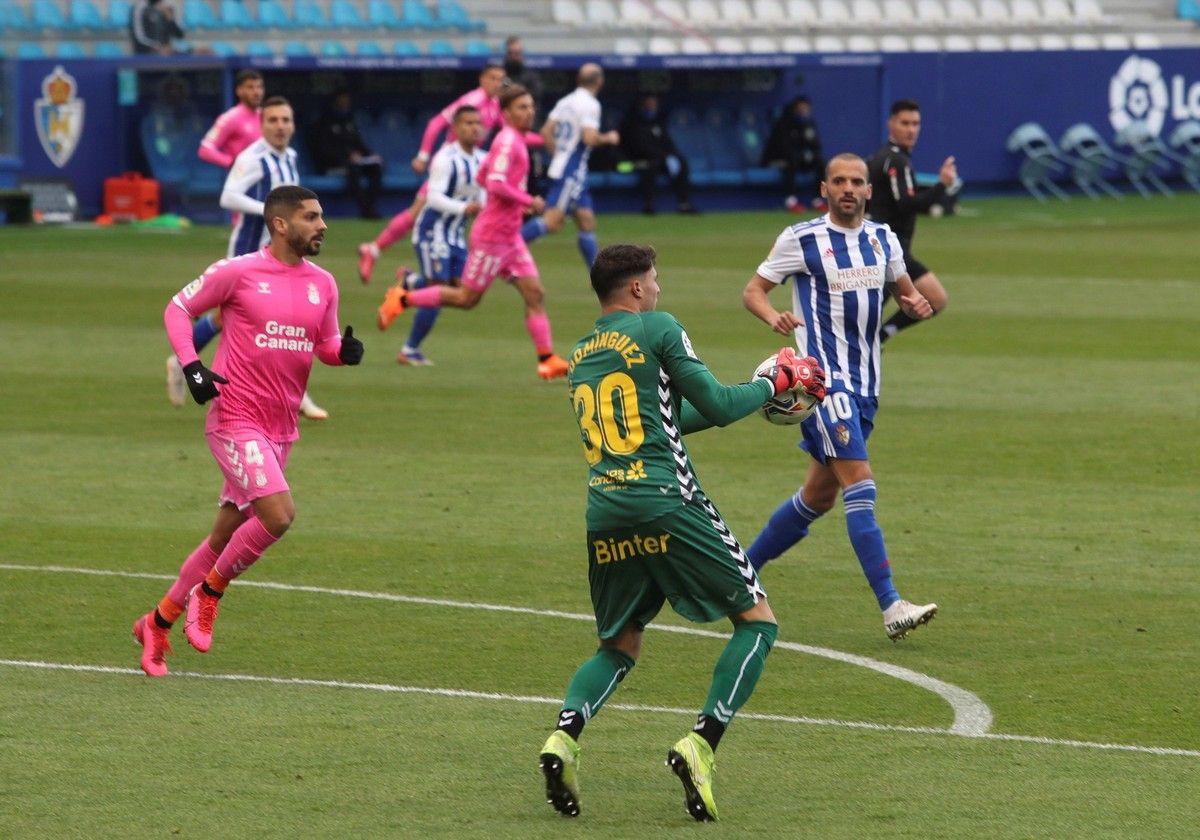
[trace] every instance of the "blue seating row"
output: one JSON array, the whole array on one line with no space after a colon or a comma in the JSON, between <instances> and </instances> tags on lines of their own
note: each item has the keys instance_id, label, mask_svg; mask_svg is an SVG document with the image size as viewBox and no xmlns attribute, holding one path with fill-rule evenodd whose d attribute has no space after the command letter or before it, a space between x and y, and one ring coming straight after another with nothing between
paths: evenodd
<instances>
[{"instance_id":1,"label":"blue seating row","mask_svg":"<svg viewBox=\"0 0 1200 840\"><path fill-rule=\"evenodd\" d=\"M330 0L326 5L312 0L258 0L256 16L250 6L237 0L182 0L181 26L186 30L215 30L379 29L478 32L486 31L486 23L474 20L456 0L436 0L431 7L421 0L365 0L365 6L354 0ZM127 29L131 5L130 0L34 0L27 7L8 0L0 0L0 31L99 31Z\"/></svg>"},{"instance_id":2,"label":"blue seating row","mask_svg":"<svg viewBox=\"0 0 1200 840\"><path fill-rule=\"evenodd\" d=\"M460 53L449 41L431 41L425 53L412 41L398 40L384 44L374 41L360 41L351 48L340 42L332 41L323 42L315 47L304 41L291 41L271 43L264 41L252 41L239 46L223 41L207 42L207 46L217 55L223 57L242 55L263 57L277 55L292 57L307 57L318 56L337 57L354 55L367 57L437 55L456 55ZM22 41L13 52L13 57L20 59L39 59L53 57L67 59L78 59L90 56L98 58L121 58L129 55L130 51L124 42L96 41L89 51L83 43L57 40L50 45L35 41ZM497 55L497 50L485 42L472 40L465 44L461 54L479 56Z\"/></svg>"}]
</instances>

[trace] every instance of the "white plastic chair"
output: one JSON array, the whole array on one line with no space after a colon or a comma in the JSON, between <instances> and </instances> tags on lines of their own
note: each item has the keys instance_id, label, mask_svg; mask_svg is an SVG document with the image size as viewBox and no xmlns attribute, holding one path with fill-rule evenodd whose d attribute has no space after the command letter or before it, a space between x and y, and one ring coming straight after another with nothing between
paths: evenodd
<instances>
[{"instance_id":1,"label":"white plastic chair","mask_svg":"<svg viewBox=\"0 0 1200 840\"><path fill-rule=\"evenodd\" d=\"M980 33L976 38L976 50L983 52L1002 52L1008 49L1007 43L1003 37L994 33Z\"/></svg>"},{"instance_id":2,"label":"white plastic chair","mask_svg":"<svg viewBox=\"0 0 1200 840\"><path fill-rule=\"evenodd\" d=\"M1101 6L1097 0L1073 0L1074 17L1077 21L1095 23L1103 21L1106 17Z\"/></svg>"},{"instance_id":3,"label":"white plastic chair","mask_svg":"<svg viewBox=\"0 0 1200 840\"><path fill-rule=\"evenodd\" d=\"M1128 50L1131 45L1130 37L1122 33L1112 32L1100 34L1102 48L1108 50Z\"/></svg>"},{"instance_id":4,"label":"white plastic chair","mask_svg":"<svg viewBox=\"0 0 1200 840\"><path fill-rule=\"evenodd\" d=\"M584 11L586 20L591 26L608 28L618 26L619 20L615 5L609 0L586 0Z\"/></svg>"},{"instance_id":5,"label":"white plastic chair","mask_svg":"<svg viewBox=\"0 0 1200 840\"><path fill-rule=\"evenodd\" d=\"M681 52L685 54L709 54L713 52L713 47L708 41L702 38L694 36L688 36L682 39L681 48Z\"/></svg>"},{"instance_id":6,"label":"white plastic chair","mask_svg":"<svg viewBox=\"0 0 1200 840\"><path fill-rule=\"evenodd\" d=\"M842 0L818 0L817 9L821 26L831 27L848 28L856 25L848 4Z\"/></svg>"},{"instance_id":7,"label":"white plastic chair","mask_svg":"<svg viewBox=\"0 0 1200 840\"><path fill-rule=\"evenodd\" d=\"M908 39L902 35L892 33L888 33L881 36L879 42L880 51L890 53L902 53L911 51L911 46Z\"/></svg>"},{"instance_id":8,"label":"white plastic chair","mask_svg":"<svg viewBox=\"0 0 1200 840\"><path fill-rule=\"evenodd\" d=\"M653 28L658 26L660 20L648 5L640 0L620 0L618 11L619 18L625 26L639 28Z\"/></svg>"},{"instance_id":9,"label":"white plastic chair","mask_svg":"<svg viewBox=\"0 0 1200 840\"><path fill-rule=\"evenodd\" d=\"M1022 25L1030 26L1038 24L1041 20L1042 10L1036 0L1011 0L1010 10L1013 21Z\"/></svg>"},{"instance_id":10,"label":"white plastic chair","mask_svg":"<svg viewBox=\"0 0 1200 840\"><path fill-rule=\"evenodd\" d=\"M747 0L720 0L719 7L721 20L727 25L738 27L744 27L756 25L754 15Z\"/></svg>"},{"instance_id":11,"label":"white plastic chair","mask_svg":"<svg viewBox=\"0 0 1200 840\"><path fill-rule=\"evenodd\" d=\"M1007 36L1008 48L1013 51L1036 51L1038 48L1038 41L1034 36L1024 33L1012 33Z\"/></svg>"},{"instance_id":12,"label":"white plastic chair","mask_svg":"<svg viewBox=\"0 0 1200 840\"><path fill-rule=\"evenodd\" d=\"M551 12L553 21L575 27L585 26L586 21L581 3L576 0L553 0Z\"/></svg>"},{"instance_id":13,"label":"white plastic chair","mask_svg":"<svg viewBox=\"0 0 1200 840\"><path fill-rule=\"evenodd\" d=\"M813 44L807 37L799 35L785 35L781 40L781 50L786 53L797 54L808 54L814 52Z\"/></svg>"},{"instance_id":14,"label":"white plastic chair","mask_svg":"<svg viewBox=\"0 0 1200 840\"><path fill-rule=\"evenodd\" d=\"M1073 20L1074 14L1069 0L1042 0L1041 6L1042 10L1041 16L1044 21L1057 24L1067 23Z\"/></svg>"},{"instance_id":15,"label":"white plastic chair","mask_svg":"<svg viewBox=\"0 0 1200 840\"><path fill-rule=\"evenodd\" d=\"M752 9L752 19L760 25L772 25L790 23L782 0L753 0Z\"/></svg>"},{"instance_id":16,"label":"white plastic chair","mask_svg":"<svg viewBox=\"0 0 1200 840\"><path fill-rule=\"evenodd\" d=\"M765 36L751 36L747 42L747 49L749 53L756 54L773 53L780 52L780 44L773 38Z\"/></svg>"},{"instance_id":17,"label":"white plastic chair","mask_svg":"<svg viewBox=\"0 0 1200 840\"><path fill-rule=\"evenodd\" d=\"M742 54L747 52L745 42L739 37L726 35L714 37L714 48L716 52L728 54Z\"/></svg>"},{"instance_id":18,"label":"white plastic chair","mask_svg":"<svg viewBox=\"0 0 1200 840\"><path fill-rule=\"evenodd\" d=\"M714 0L688 0L687 7L688 22L698 28L705 30L717 27L720 23L720 11Z\"/></svg>"},{"instance_id":19,"label":"white plastic chair","mask_svg":"<svg viewBox=\"0 0 1200 840\"><path fill-rule=\"evenodd\" d=\"M791 25L804 28L813 26L821 22L814 0L787 0L786 5L787 19Z\"/></svg>"},{"instance_id":20,"label":"white plastic chair","mask_svg":"<svg viewBox=\"0 0 1200 840\"><path fill-rule=\"evenodd\" d=\"M1041 33L1037 38L1039 48L1043 50L1066 50L1070 49L1070 43L1066 35L1056 33Z\"/></svg>"},{"instance_id":21,"label":"white plastic chair","mask_svg":"<svg viewBox=\"0 0 1200 840\"><path fill-rule=\"evenodd\" d=\"M1145 32L1134 33L1132 37L1132 44L1135 49L1155 49L1162 46L1162 42L1159 36L1153 33Z\"/></svg>"},{"instance_id":22,"label":"white plastic chair","mask_svg":"<svg viewBox=\"0 0 1200 840\"><path fill-rule=\"evenodd\" d=\"M815 52L822 53L842 53L846 51L846 47L844 42L841 38L831 35L817 35L813 41L813 48Z\"/></svg>"},{"instance_id":23,"label":"white plastic chair","mask_svg":"<svg viewBox=\"0 0 1200 840\"><path fill-rule=\"evenodd\" d=\"M649 53L656 55L669 55L678 54L680 50L679 44L675 39L659 35L654 35L649 40L648 47Z\"/></svg>"},{"instance_id":24,"label":"white plastic chair","mask_svg":"<svg viewBox=\"0 0 1200 840\"><path fill-rule=\"evenodd\" d=\"M959 33L951 33L944 36L943 45L946 52L971 52L975 51L976 47L975 41L968 35Z\"/></svg>"},{"instance_id":25,"label":"white plastic chair","mask_svg":"<svg viewBox=\"0 0 1200 840\"><path fill-rule=\"evenodd\" d=\"M947 26L959 28L977 28L982 24L977 5L971 0L947 0L944 21ZM924 16L918 11L920 18Z\"/></svg>"},{"instance_id":26,"label":"white plastic chair","mask_svg":"<svg viewBox=\"0 0 1200 840\"><path fill-rule=\"evenodd\" d=\"M916 33L911 38L912 51L917 52L938 52L942 51L942 41L936 36L929 33Z\"/></svg>"},{"instance_id":27,"label":"white plastic chair","mask_svg":"<svg viewBox=\"0 0 1200 840\"><path fill-rule=\"evenodd\" d=\"M846 51L856 53L867 53L878 52L878 44L875 39L870 36L861 34L851 34L846 41Z\"/></svg>"},{"instance_id":28,"label":"white plastic chair","mask_svg":"<svg viewBox=\"0 0 1200 840\"><path fill-rule=\"evenodd\" d=\"M979 0L979 20L986 25L1007 24L1011 22L1011 13L1007 3L1002 0Z\"/></svg>"}]
</instances>

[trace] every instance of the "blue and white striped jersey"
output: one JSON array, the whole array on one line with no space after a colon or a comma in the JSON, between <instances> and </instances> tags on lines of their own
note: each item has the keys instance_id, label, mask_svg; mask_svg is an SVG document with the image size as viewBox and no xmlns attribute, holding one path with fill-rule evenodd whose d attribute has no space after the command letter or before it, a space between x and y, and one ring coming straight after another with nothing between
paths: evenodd
<instances>
[{"instance_id":1,"label":"blue and white striped jersey","mask_svg":"<svg viewBox=\"0 0 1200 840\"><path fill-rule=\"evenodd\" d=\"M467 248L465 231L466 221L463 212L467 204L473 202L486 203L486 192L477 182L477 171L487 153L476 147L468 153L458 142L445 145L435 154L430 163L426 206L421 210L413 229L412 242L417 245L423 242L444 244L452 247Z\"/></svg>"},{"instance_id":2,"label":"blue and white striped jersey","mask_svg":"<svg viewBox=\"0 0 1200 840\"><path fill-rule=\"evenodd\" d=\"M588 128L600 130L601 106L597 98L589 91L580 87L558 101L547 117L555 123L554 141L555 151L547 172L549 178L555 180L567 177L583 177L586 173L586 166L591 148L583 142L583 129Z\"/></svg>"},{"instance_id":3,"label":"blue and white striped jersey","mask_svg":"<svg viewBox=\"0 0 1200 840\"><path fill-rule=\"evenodd\" d=\"M781 232L768 258L756 269L759 276L777 285L794 278L793 303L795 316L804 323L794 331L799 352L816 357L829 376L829 389L849 391L863 396L878 397L880 385L880 353L879 336L885 284L907 273L899 240L886 224L867 221L854 230L836 227L827 216L794 225Z\"/></svg>"},{"instance_id":4,"label":"blue and white striped jersey","mask_svg":"<svg viewBox=\"0 0 1200 840\"><path fill-rule=\"evenodd\" d=\"M245 149L236 158L224 184L221 197L221 206L241 214L232 232L227 256L231 258L254 252L270 242L270 236L262 214L264 201L273 188L285 185L296 185L300 183L296 153L290 146L280 153L264 139L260 138Z\"/></svg>"}]
</instances>

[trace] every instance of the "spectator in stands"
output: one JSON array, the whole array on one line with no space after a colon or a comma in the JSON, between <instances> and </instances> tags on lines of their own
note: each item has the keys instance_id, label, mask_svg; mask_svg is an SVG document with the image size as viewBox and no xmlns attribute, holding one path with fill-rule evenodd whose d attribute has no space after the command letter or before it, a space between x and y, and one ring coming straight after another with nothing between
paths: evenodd
<instances>
[{"instance_id":1,"label":"spectator in stands","mask_svg":"<svg viewBox=\"0 0 1200 840\"><path fill-rule=\"evenodd\" d=\"M796 213L805 213L808 207L796 195L797 174L802 173L811 173L813 198L811 202L812 209L821 212L827 209L827 203L820 197L819 190L825 167L820 138L812 114L812 106L809 97L801 95L792 99L772 126L769 137L763 149L761 165L781 169L786 208Z\"/></svg>"},{"instance_id":2,"label":"spectator in stands","mask_svg":"<svg viewBox=\"0 0 1200 840\"><path fill-rule=\"evenodd\" d=\"M504 71L509 81L524 87L530 92L536 105L540 105L543 89L541 78L537 72L526 67L524 60L523 42L519 36L509 36L506 41L506 50L504 60Z\"/></svg>"},{"instance_id":3,"label":"spectator in stands","mask_svg":"<svg viewBox=\"0 0 1200 840\"><path fill-rule=\"evenodd\" d=\"M156 54L169 55L188 52L188 50L176 47L172 42L184 37L184 33L176 21L175 7L165 0L135 0L131 8L129 26L134 54Z\"/></svg>"},{"instance_id":4,"label":"spectator in stands","mask_svg":"<svg viewBox=\"0 0 1200 840\"><path fill-rule=\"evenodd\" d=\"M381 185L383 165L382 159L368 147L361 134L352 111L352 99L349 91L338 91L316 123L313 148L316 168L323 174L345 173L347 191L358 205L361 218L378 219L377 201Z\"/></svg>"},{"instance_id":5,"label":"spectator in stands","mask_svg":"<svg viewBox=\"0 0 1200 840\"><path fill-rule=\"evenodd\" d=\"M690 200L690 170L686 159L671 138L656 95L642 95L636 106L628 111L619 128L621 147L638 172L643 202L643 213L650 215L656 212L655 190L657 177L661 172L668 175L676 196L678 211L682 213L697 213Z\"/></svg>"}]
</instances>

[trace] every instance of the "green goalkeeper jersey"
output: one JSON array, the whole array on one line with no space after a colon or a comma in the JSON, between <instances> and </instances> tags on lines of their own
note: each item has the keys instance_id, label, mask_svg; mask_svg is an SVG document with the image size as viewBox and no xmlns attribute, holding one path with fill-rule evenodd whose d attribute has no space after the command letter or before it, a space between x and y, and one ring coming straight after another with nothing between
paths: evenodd
<instances>
[{"instance_id":1,"label":"green goalkeeper jersey","mask_svg":"<svg viewBox=\"0 0 1200 840\"><path fill-rule=\"evenodd\" d=\"M772 385L765 378L738 385L721 385L697 356L683 326L669 313L616 311L600 316L592 332L579 341L568 358L570 395L581 434L584 455L589 467L587 527L594 531L651 521L672 511L701 494L682 435L714 425L724 426L753 412L774 394Z\"/></svg>"}]
</instances>

